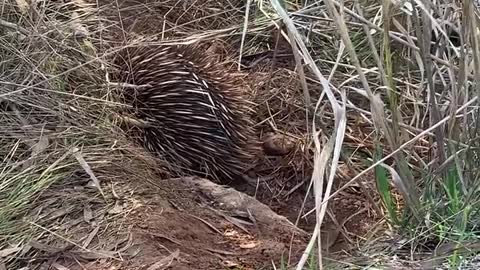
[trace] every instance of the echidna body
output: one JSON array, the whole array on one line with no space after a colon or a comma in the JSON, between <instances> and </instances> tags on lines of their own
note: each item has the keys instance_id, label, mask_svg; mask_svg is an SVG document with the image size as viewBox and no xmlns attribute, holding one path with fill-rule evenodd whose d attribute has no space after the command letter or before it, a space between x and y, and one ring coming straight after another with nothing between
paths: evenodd
<instances>
[{"instance_id":1,"label":"echidna body","mask_svg":"<svg viewBox=\"0 0 480 270\"><path fill-rule=\"evenodd\" d=\"M239 83L237 76L230 74L223 65L211 62L200 48L195 46L149 46L143 47L127 48L120 53L115 62L119 68L120 82L135 86L125 87L123 91L125 101L133 105L133 118L147 124L139 129L140 137L146 148L164 158L171 163L188 170L211 176L217 180L232 180L242 174L255 158L259 145L252 130L253 125L250 119L251 108L248 96Z\"/></svg>"}]
</instances>

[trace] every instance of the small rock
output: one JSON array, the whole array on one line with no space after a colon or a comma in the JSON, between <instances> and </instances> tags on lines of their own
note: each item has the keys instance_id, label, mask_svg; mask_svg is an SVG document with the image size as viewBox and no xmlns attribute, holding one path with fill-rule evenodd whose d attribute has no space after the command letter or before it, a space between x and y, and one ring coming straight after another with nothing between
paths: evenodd
<instances>
[{"instance_id":1,"label":"small rock","mask_svg":"<svg viewBox=\"0 0 480 270\"><path fill-rule=\"evenodd\" d=\"M263 143L263 148L266 154L268 155L281 156L286 155L292 151L295 145L292 139L287 137L287 136L280 134L269 134L264 138Z\"/></svg>"}]
</instances>

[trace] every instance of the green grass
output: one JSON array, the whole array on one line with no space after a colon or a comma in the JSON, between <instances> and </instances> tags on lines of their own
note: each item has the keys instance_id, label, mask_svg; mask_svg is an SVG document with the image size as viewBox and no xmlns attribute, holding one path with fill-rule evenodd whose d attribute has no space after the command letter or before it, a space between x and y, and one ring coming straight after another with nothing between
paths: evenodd
<instances>
[{"instance_id":1,"label":"green grass","mask_svg":"<svg viewBox=\"0 0 480 270\"><path fill-rule=\"evenodd\" d=\"M399 225L399 218L397 212L397 207L395 203L395 199L394 199L389 179L385 168L378 165L375 169L375 176L377 185L377 189L382 200L385 208L388 214L389 220L392 224ZM373 161L376 162L381 159L382 148L378 145L377 147Z\"/></svg>"},{"instance_id":2,"label":"green grass","mask_svg":"<svg viewBox=\"0 0 480 270\"><path fill-rule=\"evenodd\" d=\"M4 164L2 166L4 170L0 174L0 243L15 242L19 243L23 242L22 235L17 233L24 231L20 228L24 228L28 230L28 226L23 219L24 215L31 209L32 204L39 193L47 188L52 184L63 180L68 177L72 170L72 164L64 160L59 160L50 164L46 163L38 166L31 166L23 170L16 171L15 166Z\"/></svg>"}]
</instances>

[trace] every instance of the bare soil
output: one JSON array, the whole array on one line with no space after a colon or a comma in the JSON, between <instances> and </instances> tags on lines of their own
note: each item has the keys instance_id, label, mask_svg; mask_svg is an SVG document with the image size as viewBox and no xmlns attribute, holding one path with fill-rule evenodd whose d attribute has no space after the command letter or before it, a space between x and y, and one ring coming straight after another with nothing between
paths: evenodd
<instances>
[{"instance_id":1,"label":"bare soil","mask_svg":"<svg viewBox=\"0 0 480 270\"><path fill-rule=\"evenodd\" d=\"M93 247L89 252L76 249L59 253L46 250L45 257L36 259L44 261L41 266L57 270L59 266L71 269L256 269L278 269L282 263L292 265L296 263L302 254L309 239L309 232L294 225L301 205L301 198L300 194L290 200L271 204L272 208L290 219L279 215L254 198L232 188L215 184L206 179L196 178L179 178L151 182L142 180L111 183L116 187L111 189L106 184L104 192L115 193L116 202L109 207L110 218L105 218L100 230L90 229L86 226L85 211L79 218L81 222L68 229L72 231L83 228L74 238L81 239L92 238L86 248ZM342 257L351 250L353 240L358 235L364 234L373 220L365 210L362 199L349 192L332 202L331 212L335 214L336 220L330 218L322 231L327 256ZM301 222L300 227L309 230L313 228L313 215ZM337 226L337 220L344 225L343 229ZM100 254L111 254L111 258ZM348 222L345 218L354 216ZM73 240L79 244L81 240Z\"/></svg>"},{"instance_id":2,"label":"bare soil","mask_svg":"<svg viewBox=\"0 0 480 270\"><path fill-rule=\"evenodd\" d=\"M76 251L59 253L46 250L49 255L42 266L62 266L71 269L272 269L273 265L279 266L282 259L296 261L302 253L308 238L308 233L296 227L285 218L277 215L267 207L254 199L231 188L217 185L207 180L198 178L160 180L155 183L141 182L117 183L116 197L123 198L122 208L123 215L97 233L89 246L99 246L106 242L118 244L116 252L125 256L114 256L115 258L102 258L100 249L86 253ZM75 236L84 239L90 232ZM77 227L85 227L84 219ZM118 204L110 209L115 209Z\"/></svg>"}]
</instances>

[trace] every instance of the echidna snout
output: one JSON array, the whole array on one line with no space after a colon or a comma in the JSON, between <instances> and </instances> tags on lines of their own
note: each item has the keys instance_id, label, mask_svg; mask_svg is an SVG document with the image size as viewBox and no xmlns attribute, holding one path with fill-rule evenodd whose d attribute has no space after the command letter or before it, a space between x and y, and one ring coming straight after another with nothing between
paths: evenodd
<instances>
[{"instance_id":1,"label":"echidna snout","mask_svg":"<svg viewBox=\"0 0 480 270\"><path fill-rule=\"evenodd\" d=\"M253 124L250 117L252 111L248 96L242 86L238 76L230 74L223 65L209 62L206 55L201 55L199 47L193 46L148 46L144 47L133 47L125 49L119 53L115 61L119 69L119 82L142 87L125 87L123 91L124 101L132 105L131 116L149 125L137 129L140 140L147 149L165 159L170 163L190 171L209 175L216 179L230 180L242 174L255 159L260 145L253 130Z\"/></svg>"}]
</instances>

